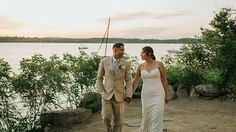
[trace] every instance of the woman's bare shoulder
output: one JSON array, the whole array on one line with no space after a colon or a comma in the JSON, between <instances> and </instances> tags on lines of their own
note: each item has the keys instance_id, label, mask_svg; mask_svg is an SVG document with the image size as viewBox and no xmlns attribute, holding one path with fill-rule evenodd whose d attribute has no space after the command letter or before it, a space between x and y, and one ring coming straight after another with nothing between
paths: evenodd
<instances>
[{"instance_id":1,"label":"woman's bare shoulder","mask_svg":"<svg viewBox=\"0 0 236 132\"><path fill-rule=\"evenodd\" d=\"M162 69L163 67L164 69L164 65L162 61L156 61L157 66Z\"/></svg>"},{"instance_id":2,"label":"woman's bare shoulder","mask_svg":"<svg viewBox=\"0 0 236 132\"><path fill-rule=\"evenodd\" d=\"M137 70L141 71L143 69L144 65L144 63L142 63L138 65Z\"/></svg>"},{"instance_id":3,"label":"woman's bare shoulder","mask_svg":"<svg viewBox=\"0 0 236 132\"><path fill-rule=\"evenodd\" d=\"M140 64L139 63L137 68L140 69L141 69L141 68L143 65L143 63Z\"/></svg>"},{"instance_id":4,"label":"woman's bare shoulder","mask_svg":"<svg viewBox=\"0 0 236 132\"><path fill-rule=\"evenodd\" d=\"M159 64L163 64L163 62L158 60L156 60L156 63Z\"/></svg>"},{"instance_id":5,"label":"woman's bare shoulder","mask_svg":"<svg viewBox=\"0 0 236 132\"><path fill-rule=\"evenodd\" d=\"M161 61L156 61L156 64L159 65L163 65L163 62Z\"/></svg>"}]
</instances>

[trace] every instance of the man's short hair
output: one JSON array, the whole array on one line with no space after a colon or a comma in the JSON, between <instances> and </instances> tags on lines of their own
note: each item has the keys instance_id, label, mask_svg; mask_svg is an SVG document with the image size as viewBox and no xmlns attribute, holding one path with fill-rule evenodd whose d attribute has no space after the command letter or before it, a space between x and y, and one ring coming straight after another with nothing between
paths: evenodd
<instances>
[{"instance_id":1,"label":"man's short hair","mask_svg":"<svg viewBox=\"0 0 236 132\"><path fill-rule=\"evenodd\" d=\"M113 49L116 48L121 48L119 47L123 46L125 45L123 43L116 43L113 45Z\"/></svg>"}]
</instances>

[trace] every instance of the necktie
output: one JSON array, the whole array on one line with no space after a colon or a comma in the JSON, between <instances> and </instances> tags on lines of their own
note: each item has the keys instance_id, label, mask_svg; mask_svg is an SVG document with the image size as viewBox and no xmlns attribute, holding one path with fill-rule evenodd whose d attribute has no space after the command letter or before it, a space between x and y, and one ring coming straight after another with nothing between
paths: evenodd
<instances>
[{"instance_id":1,"label":"necktie","mask_svg":"<svg viewBox=\"0 0 236 132\"><path fill-rule=\"evenodd\" d=\"M113 64L113 73L115 74L117 72L118 68L118 60L116 59L114 59Z\"/></svg>"}]
</instances>

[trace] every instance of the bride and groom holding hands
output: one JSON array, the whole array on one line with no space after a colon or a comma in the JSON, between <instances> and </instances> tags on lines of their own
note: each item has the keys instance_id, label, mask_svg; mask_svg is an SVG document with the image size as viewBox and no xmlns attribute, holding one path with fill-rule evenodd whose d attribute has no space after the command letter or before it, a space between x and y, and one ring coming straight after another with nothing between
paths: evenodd
<instances>
[{"instance_id":1,"label":"bride and groom holding hands","mask_svg":"<svg viewBox=\"0 0 236 132\"><path fill-rule=\"evenodd\" d=\"M135 75L134 79L132 79L130 65L126 60L122 59L124 52L125 48L123 43L115 43L113 46L113 53L112 57L105 58L100 61L97 77L97 83L100 93L102 97L102 110L101 112L104 123L108 132L121 132L124 112L124 106L125 102L129 104L131 102L133 93L134 93L138 85L140 78L143 82L141 94L142 110L142 121L141 126L139 130L141 132L163 132L163 126L164 104L169 102L168 93L168 85L165 68L162 62L156 61L153 49L148 46L142 48L141 55L141 59L144 60L144 63L138 65ZM115 122L112 127L111 122Z\"/></svg>"}]
</instances>

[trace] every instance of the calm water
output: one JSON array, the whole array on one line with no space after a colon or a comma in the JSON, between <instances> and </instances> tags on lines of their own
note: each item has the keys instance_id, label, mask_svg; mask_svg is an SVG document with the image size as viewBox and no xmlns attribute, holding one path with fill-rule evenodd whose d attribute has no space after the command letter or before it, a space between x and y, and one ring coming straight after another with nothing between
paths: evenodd
<instances>
[{"instance_id":1,"label":"calm water","mask_svg":"<svg viewBox=\"0 0 236 132\"><path fill-rule=\"evenodd\" d=\"M92 52L97 52L99 48L100 44L101 43L0 43L0 58L4 58L9 63L13 69L13 71L18 71L19 67L20 61L23 58L29 58L36 53L41 54L45 57L49 57L53 55L53 54L57 54L61 58L63 54L68 53L74 55L80 55L79 52L79 47L87 47L89 48L84 50L84 51L89 54ZM130 55L133 56L138 56L139 60L137 61L141 62L140 58L140 54L142 47L146 46L150 46L154 49L154 53L157 59L159 59L164 55L168 54L167 50L176 50L180 49L183 44L137 44L133 43L131 44L125 44L125 52ZM114 44L108 44L107 49L107 56L110 56L112 53L112 45ZM105 44L103 44L99 52L99 55L104 55L105 53Z\"/></svg>"},{"instance_id":2,"label":"calm water","mask_svg":"<svg viewBox=\"0 0 236 132\"><path fill-rule=\"evenodd\" d=\"M79 47L87 47L89 48L84 50L84 51L89 54L92 52L97 52L100 45L99 43L88 43L85 44L81 43L0 43L0 58L4 58L9 63L13 69L13 71L17 73L19 71L20 65L19 65L22 58L31 58L31 56L37 53L42 55L47 58L55 54L62 58L63 54L67 53L78 56L80 55L79 51ZM154 53L157 59L159 59L164 55L168 54L167 50L179 50L183 44L135 44L131 43L133 44L125 44L125 52L130 55L133 56L138 56L139 60L137 61L141 62L140 58L140 54L142 47L146 46L150 46L154 49ZM23 107L23 105L21 102L20 98L17 98L16 101L19 108L20 112L25 113L26 113L27 109ZM107 56L110 56L112 53L112 45L114 44L108 44L107 49ZM105 51L105 44L103 44L99 52L99 55L104 55ZM61 102L62 106L69 106L68 102L67 104L65 98L61 98Z\"/></svg>"}]
</instances>

